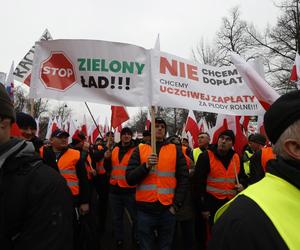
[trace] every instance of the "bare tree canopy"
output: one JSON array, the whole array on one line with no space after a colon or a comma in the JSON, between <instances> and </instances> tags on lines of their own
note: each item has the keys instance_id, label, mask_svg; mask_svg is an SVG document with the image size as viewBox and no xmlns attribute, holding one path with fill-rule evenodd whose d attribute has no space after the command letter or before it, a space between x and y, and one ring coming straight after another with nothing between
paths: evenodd
<instances>
[{"instance_id":1,"label":"bare tree canopy","mask_svg":"<svg viewBox=\"0 0 300 250\"><path fill-rule=\"evenodd\" d=\"M230 53L234 52L239 54L247 60L259 57L262 58L265 66L267 81L275 88L279 91L291 89L294 87L289 82L290 73L295 57L296 51L300 52L300 13L299 6L300 0L284 0L276 5L281 11L276 23L273 27L268 27L265 31L261 33L251 24L243 20L238 7L231 8L228 17L223 17L221 26L219 30L216 34L215 41L211 44L204 43L202 38L197 47L192 51L194 59L201 63L222 66L231 64L230 59Z\"/></svg>"},{"instance_id":2,"label":"bare tree canopy","mask_svg":"<svg viewBox=\"0 0 300 250\"><path fill-rule=\"evenodd\" d=\"M14 91L14 96L15 100L14 101L14 105L16 112L20 112L24 111L30 113L31 107L32 104L33 106L33 117L36 118L47 113L49 111L48 106L48 100L39 98L40 99L34 99L32 102L21 87L17 87Z\"/></svg>"}]
</instances>

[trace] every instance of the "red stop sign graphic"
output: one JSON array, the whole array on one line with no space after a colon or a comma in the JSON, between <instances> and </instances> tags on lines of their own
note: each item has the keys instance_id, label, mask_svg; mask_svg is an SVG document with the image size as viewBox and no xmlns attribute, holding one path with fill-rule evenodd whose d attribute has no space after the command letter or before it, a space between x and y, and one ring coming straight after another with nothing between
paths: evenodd
<instances>
[{"instance_id":1,"label":"red stop sign graphic","mask_svg":"<svg viewBox=\"0 0 300 250\"><path fill-rule=\"evenodd\" d=\"M66 56L63 52L52 52L49 58L42 63L40 77L46 88L49 88L64 91L76 83L76 79L73 66L69 59Z\"/></svg>"}]
</instances>

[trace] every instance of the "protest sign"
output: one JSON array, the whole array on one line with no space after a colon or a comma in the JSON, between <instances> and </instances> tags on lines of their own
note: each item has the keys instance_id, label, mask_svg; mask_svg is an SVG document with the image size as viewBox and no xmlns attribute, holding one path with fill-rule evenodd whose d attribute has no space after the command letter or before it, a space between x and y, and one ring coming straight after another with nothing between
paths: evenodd
<instances>
[{"instance_id":1,"label":"protest sign","mask_svg":"<svg viewBox=\"0 0 300 250\"><path fill-rule=\"evenodd\" d=\"M0 72L0 83L4 85L6 81L6 73L2 72Z\"/></svg>"},{"instance_id":2,"label":"protest sign","mask_svg":"<svg viewBox=\"0 0 300 250\"><path fill-rule=\"evenodd\" d=\"M46 97L61 100L85 101L122 106L145 106L149 105L149 57L146 49L137 46L126 44L102 41L84 40L54 40L52 41L44 41L36 43L36 56L34 61L32 83L30 94L33 98L42 97Z\"/></svg>"},{"instance_id":3,"label":"protest sign","mask_svg":"<svg viewBox=\"0 0 300 250\"><path fill-rule=\"evenodd\" d=\"M216 67L198 64L193 62L155 49L149 50L133 45L113 42L88 40L54 40L37 42L33 70L32 84L30 93L31 97L45 97L60 100L86 101L119 106L158 106L179 108L232 115L258 115L264 112L263 108L239 73L235 66L221 67Z\"/></svg>"},{"instance_id":4,"label":"protest sign","mask_svg":"<svg viewBox=\"0 0 300 250\"><path fill-rule=\"evenodd\" d=\"M151 74L153 87L152 88L153 92L152 105L157 105L167 107L183 108L201 111L226 114L231 115L256 115L264 112L263 108L240 75L235 66L221 67L216 67L205 65L197 64L188 60L156 50L152 50L151 55Z\"/></svg>"},{"instance_id":5,"label":"protest sign","mask_svg":"<svg viewBox=\"0 0 300 250\"><path fill-rule=\"evenodd\" d=\"M35 50L35 46L32 46L32 47L27 53L17 66L14 71L14 79L20 82L22 82L29 86L30 86L31 73L33 61ZM52 39L51 35L47 29L46 29L40 38L39 41L48 40L52 40Z\"/></svg>"}]
</instances>

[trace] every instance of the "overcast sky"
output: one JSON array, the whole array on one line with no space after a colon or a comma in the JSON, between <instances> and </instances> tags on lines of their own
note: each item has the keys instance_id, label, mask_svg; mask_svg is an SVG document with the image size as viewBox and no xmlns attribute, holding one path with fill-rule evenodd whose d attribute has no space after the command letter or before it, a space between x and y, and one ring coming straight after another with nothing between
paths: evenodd
<instances>
[{"instance_id":1,"label":"overcast sky","mask_svg":"<svg viewBox=\"0 0 300 250\"><path fill-rule=\"evenodd\" d=\"M158 33L160 37L161 50L185 58L191 58L191 49L196 46L202 37L207 41L211 41L221 25L222 17L227 16L230 9L238 5L241 11L241 17L252 23L262 31L268 24L273 25L279 12L272 0L167 0L129 0L125 1L103 0L53 0L49 1L35 0L1 0L0 28L1 32L0 47L0 71L8 72L13 59L16 66L34 43L47 27L54 39L88 39L114 41L134 44L147 48L153 47ZM106 115L109 116L110 107L105 105L97 105L91 104L92 111L96 117L100 113L103 121ZM77 115L87 112L83 104L71 104ZM136 112L137 109L129 108L130 113Z\"/></svg>"}]
</instances>

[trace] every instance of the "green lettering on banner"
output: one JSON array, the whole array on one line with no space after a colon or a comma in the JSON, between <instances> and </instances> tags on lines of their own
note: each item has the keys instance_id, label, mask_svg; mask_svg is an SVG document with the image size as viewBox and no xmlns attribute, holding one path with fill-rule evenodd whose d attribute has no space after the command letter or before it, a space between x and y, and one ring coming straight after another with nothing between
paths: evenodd
<instances>
[{"instance_id":1,"label":"green lettering on banner","mask_svg":"<svg viewBox=\"0 0 300 250\"><path fill-rule=\"evenodd\" d=\"M129 63L125 61L123 61L122 73L126 73L127 70L129 74L130 73L133 74L134 70L134 63L132 62Z\"/></svg>"},{"instance_id":2,"label":"green lettering on banner","mask_svg":"<svg viewBox=\"0 0 300 250\"><path fill-rule=\"evenodd\" d=\"M92 62L92 71L99 71L100 69L100 59L93 59Z\"/></svg>"},{"instance_id":3,"label":"green lettering on banner","mask_svg":"<svg viewBox=\"0 0 300 250\"><path fill-rule=\"evenodd\" d=\"M135 62L136 67L138 71L139 76L142 72L145 65L146 64L140 64L137 62Z\"/></svg>"},{"instance_id":4,"label":"green lettering on banner","mask_svg":"<svg viewBox=\"0 0 300 250\"><path fill-rule=\"evenodd\" d=\"M91 60L89 57L87 60L87 71L90 71L91 69Z\"/></svg>"},{"instance_id":5,"label":"green lettering on banner","mask_svg":"<svg viewBox=\"0 0 300 250\"><path fill-rule=\"evenodd\" d=\"M114 72L116 73L120 71L122 66L120 62L116 60L114 60L110 62L109 67L110 71Z\"/></svg>"},{"instance_id":6,"label":"green lettering on banner","mask_svg":"<svg viewBox=\"0 0 300 250\"><path fill-rule=\"evenodd\" d=\"M85 70L84 66L86 59L82 58L78 58L77 60L79 63L79 71L86 71L86 68Z\"/></svg>"},{"instance_id":7,"label":"green lettering on banner","mask_svg":"<svg viewBox=\"0 0 300 250\"><path fill-rule=\"evenodd\" d=\"M142 74L142 72L145 66L145 64L141 64L137 62L127 61L122 61L114 60L110 61L105 59L95 58L78 58L77 61L79 65L78 67L79 71L105 72L124 73L134 74L134 73L136 69L137 74Z\"/></svg>"},{"instance_id":8,"label":"green lettering on banner","mask_svg":"<svg viewBox=\"0 0 300 250\"><path fill-rule=\"evenodd\" d=\"M105 60L101 60L101 71L104 72L108 72L109 71L107 67L106 69Z\"/></svg>"}]
</instances>

